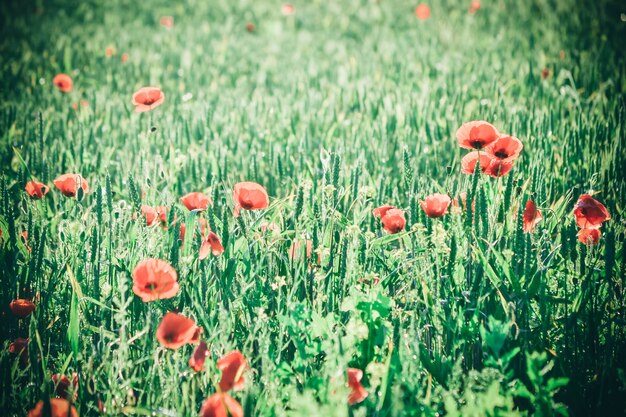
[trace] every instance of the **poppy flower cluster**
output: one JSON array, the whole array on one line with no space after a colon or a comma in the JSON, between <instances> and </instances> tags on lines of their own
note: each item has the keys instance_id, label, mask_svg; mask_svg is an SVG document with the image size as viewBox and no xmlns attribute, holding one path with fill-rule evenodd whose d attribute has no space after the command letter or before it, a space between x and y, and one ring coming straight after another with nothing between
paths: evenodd
<instances>
[{"instance_id":1,"label":"poppy flower cluster","mask_svg":"<svg viewBox=\"0 0 626 417\"><path fill-rule=\"evenodd\" d=\"M199 413L201 417L224 417L228 416L235 417L243 417L243 410L240 404L226 392L232 389L236 391L244 389L244 372L248 367L246 359L240 351L234 350L220 358L217 362L217 366L221 373L221 378L219 384L219 392L208 397L204 402Z\"/></svg>"},{"instance_id":2,"label":"poppy flower cluster","mask_svg":"<svg viewBox=\"0 0 626 417\"><path fill-rule=\"evenodd\" d=\"M406 227L406 221L404 211L393 206L389 205L384 205L374 209L372 213L375 218L379 218L384 228L388 233L393 234L401 232Z\"/></svg>"},{"instance_id":3,"label":"poppy flower cluster","mask_svg":"<svg viewBox=\"0 0 626 417\"><path fill-rule=\"evenodd\" d=\"M482 172L492 177L499 177L507 174L513 166L515 161L519 156L524 146L518 138L505 134L500 133L494 126L485 121L471 121L462 125L456 132L456 138L460 147L472 151L464 156L461 161L462 168L462 172L468 174L473 174L477 165L479 166Z\"/></svg>"},{"instance_id":4,"label":"poppy flower cluster","mask_svg":"<svg viewBox=\"0 0 626 417\"><path fill-rule=\"evenodd\" d=\"M58 176L53 182L56 188L64 195L68 197L74 197L78 194L78 190L81 189L84 194L89 193L89 186L87 181L79 174L72 173L68 173ZM34 180L27 182L24 188L26 192L32 199L37 200L42 199L50 190L48 186L41 182Z\"/></svg>"},{"instance_id":5,"label":"poppy flower cluster","mask_svg":"<svg viewBox=\"0 0 626 417\"><path fill-rule=\"evenodd\" d=\"M604 222L612 218L603 204L596 200L589 194L581 195L574 207L574 214L577 225L580 229L577 235L580 242L587 245L597 244L601 236L600 228Z\"/></svg>"}]
</instances>

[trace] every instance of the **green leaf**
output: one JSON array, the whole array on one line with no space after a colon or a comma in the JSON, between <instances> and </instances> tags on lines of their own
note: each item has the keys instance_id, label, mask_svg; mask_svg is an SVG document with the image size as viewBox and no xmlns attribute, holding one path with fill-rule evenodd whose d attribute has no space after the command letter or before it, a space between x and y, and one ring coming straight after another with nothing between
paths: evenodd
<instances>
[{"instance_id":1,"label":"green leaf","mask_svg":"<svg viewBox=\"0 0 626 417\"><path fill-rule=\"evenodd\" d=\"M79 315L79 309L78 298L75 291L72 291L72 297L70 307L69 322L67 332L67 337L75 357L77 357L79 349L80 330Z\"/></svg>"}]
</instances>

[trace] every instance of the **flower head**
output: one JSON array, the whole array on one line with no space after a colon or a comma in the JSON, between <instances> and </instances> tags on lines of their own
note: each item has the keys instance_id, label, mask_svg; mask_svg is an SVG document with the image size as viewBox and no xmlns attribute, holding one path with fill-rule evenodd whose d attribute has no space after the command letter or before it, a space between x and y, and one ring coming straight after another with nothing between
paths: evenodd
<instances>
[{"instance_id":1,"label":"flower head","mask_svg":"<svg viewBox=\"0 0 626 417\"><path fill-rule=\"evenodd\" d=\"M159 88L153 87L143 87L134 93L132 97L133 104L136 112L144 112L149 111L157 107L163 103L165 97L163 93Z\"/></svg>"},{"instance_id":2,"label":"flower head","mask_svg":"<svg viewBox=\"0 0 626 417\"><path fill-rule=\"evenodd\" d=\"M399 209L394 208L387 211L385 215L381 219L384 228L388 233L393 234L400 232L405 229L406 221L404 214L404 211Z\"/></svg>"},{"instance_id":3,"label":"flower head","mask_svg":"<svg viewBox=\"0 0 626 417\"><path fill-rule=\"evenodd\" d=\"M150 258L142 261L133 269L133 292L145 302L154 301L160 299L166 299L174 297L178 293L179 287L177 280L177 274L173 267L166 261L159 259Z\"/></svg>"},{"instance_id":4,"label":"flower head","mask_svg":"<svg viewBox=\"0 0 626 417\"><path fill-rule=\"evenodd\" d=\"M168 312L162 319L157 329L156 337L160 344L169 349L176 350L186 344L199 342L199 338L201 331L193 319L189 318L177 313L172 312Z\"/></svg>"},{"instance_id":5,"label":"flower head","mask_svg":"<svg viewBox=\"0 0 626 417\"><path fill-rule=\"evenodd\" d=\"M606 208L603 204L596 200L588 194L585 194L580 196L574 208L574 214L578 227L589 229L596 229L600 228L603 222L612 219Z\"/></svg>"},{"instance_id":6,"label":"flower head","mask_svg":"<svg viewBox=\"0 0 626 417\"><path fill-rule=\"evenodd\" d=\"M267 192L263 186L253 182L241 182L234 185L233 198L235 207L234 212L234 216L238 218L241 208L248 210L255 210L267 208L269 205L269 198Z\"/></svg>"},{"instance_id":7,"label":"flower head","mask_svg":"<svg viewBox=\"0 0 626 417\"><path fill-rule=\"evenodd\" d=\"M428 217L435 218L441 217L448 213L448 208L451 203L451 200L449 196L445 194L436 193L426 197L421 203L422 208Z\"/></svg>"},{"instance_id":8,"label":"flower head","mask_svg":"<svg viewBox=\"0 0 626 417\"><path fill-rule=\"evenodd\" d=\"M206 342L200 341L194 350L193 353L188 362L190 367L197 372L201 372L204 368L206 359L210 354Z\"/></svg>"},{"instance_id":9,"label":"flower head","mask_svg":"<svg viewBox=\"0 0 626 417\"><path fill-rule=\"evenodd\" d=\"M62 73L60 73L55 76L52 81L54 85L58 88L59 91L64 92L71 92L73 87L73 84L72 79L69 75Z\"/></svg>"},{"instance_id":10,"label":"flower head","mask_svg":"<svg viewBox=\"0 0 626 417\"><path fill-rule=\"evenodd\" d=\"M481 149L485 147L498 139L499 133L495 127L486 121L473 121L462 124L456 133L456 137L459 144L462 148L471 149Z\"/></svg>"},{"instance_id":11,"label":"flower head","mask_svg":"<svg viewBox=\"0 0 626 417\"><path fill-rule=\"evenodd\" d=\"M225 393L215 393L207 398L202 405L200 412L200 417L244 417L243 409L239 403L229 395Z\"/></svg>"},{"instance_id":12,"label":"flower head","mask_svg":"<svg viewBox=\"0 0 626 417\"><path fill-rule=\"evenodd\" d=\"M217 366L222 374L219 385L222 392L226 392L231 389L238 390L243 390L245 382L243 373L247 367L247 363L245 358L241 352L237 350L234 350L222 357L217 362Z\"/></svg>"},{"instance_id":13,"label":"flower head","mask_svg":"<svg viewBox=\"0 0 626 417\"><path fill-rule=\"evenodd\" d=\"M528 233L533 231L536 225L541 221L543 217L541 213L537 208L536 204L531 199L526 202L525 208L523 214L523 230Z\"/></svg>"},{"instance_id":14,"label":"flower head","mask_svg":"<svg viewBox=\"0 0 626 417\"><path fill-rule=\"evenodd\" d=\"M18 318L24 318L30 315L34 311L36 307L34 303L30 300L24 299L17 299L10 302L10 309L14 316Z\"/></svg>"},{"instance_id":15,"label":"flower head","mask_svg":"<svg viewBox=\"0 0 626 417\"><path fill-rule=\"evenodd\" d=\"M212 201L210 197L202 193L198 192L192 192L187 194L180 199L187 209L191 211L194 210L206 210L209 205L212 205Z\"/></svg>"},{"instance_id":16,"label":"flower head","mask_svg":"<svg viewBox=\"0 0 626 417\"><path fill-rule=\"evenodd\" d=\"M79 188L81 188L85 194L89 192L89 187L87 182L81 175L72 173L67 173L69 174L64 174L58 177L53 181L55 186L67 197L72 197L76 196Z\"/></svg>"},{"instance_id":17,"label":"flower head","mask_svg":"<svg viewBox=\"0 0 626 417\"><path fill-rule=\"evenodd\" d=\"M49 192L49 187L42 183L37 181L30 181L25 185L25 190L31 198L36 200L40 199Z\"/></svg>"},{"instance_id":18,"label":"flower head","mask_svg":"<svg viewBox=\"0 0 626 417\"><path fill-rule=\"evenodd\" d=\"M199 259L202 260L206 258L211 252L215 256L219 256L224 252L224 248L217 234L211 231L207 235L200 248Z\"/></svg>"}]
</instances>

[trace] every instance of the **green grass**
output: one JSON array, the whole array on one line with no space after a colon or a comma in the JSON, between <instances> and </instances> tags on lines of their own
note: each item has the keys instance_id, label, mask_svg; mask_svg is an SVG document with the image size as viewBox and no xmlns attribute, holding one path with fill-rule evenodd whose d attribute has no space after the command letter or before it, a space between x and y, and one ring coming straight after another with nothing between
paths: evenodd
<instances>
[{"instance_id":1,"label":"green grass","mask_svg":"<svg viewBox=\"0 0 626 417\"><path fill-rule=\"evenodd\" d=\"M249 362L245 390L233 393L248 416L413 416L622 415L626 409L626 262L624 213L626 186L626 70L622 42L626 38L625 7L616 0L484 0L477 14L468 14L469 0L431 1L432 18L421 22L414 16L415 1L298 1L294 16L282 16L280 1L27 1L1 3L0 154L3 175L0 186L1 278L0 409L3 415L25 415L39 400L53 395L51 373L79 373L78 409L81 416L98 415L98 399L106 406L106 415L195 416L220 379L215 360L238 348ZM522 140L525 148L510 174L498 179L477 175L473 194L472 177L462 174L455 130L464 122L481 118ZM171 351L160 346L154 335L162 315L175 309L196 320L211 351L206 372L195 374L187 365L193 346ZM166 259L177 270L181 289L177 297L145 304L133 294L131 273L137 262L150 257ZM211 194L215 205L204 215L225 246L223 255L198 261L199 238L191 239L192 217L178 199L192 190ZM612 213L597 246L579 244L572 209L579 195L590 192ZM476 196L475 222L463 211L429 220L418 203L432 192ZM271 207L233 218L232 187L239 181L256 181L268 189ZM406 210L407 231L387 235L370 211L386 202ZM131 93L152 84L165 91L165 103L149 113L134 114ZM65 198L51 182L68 171L82 174L92 190L81 198ZM361 368L368 399L350 408L347 403L346 368ZM146 227L138 210L141 204L168 206L173 227ZM533 234L522 233L518 213L531 197L545 216ZM322 265L288 257L292 242L311 239ZM12 316L8 303L40 294L34 314L20 321ZM16 337L29 337L30 365L23 367L7 348ZM23 187L32 178L50 185L50 193L38 201L30 200ZM72 75L75 90L64 95L51 84L59 71ZM258 231L261 220L278 223L282 231L274 239ZM184 246L177 240L180 220L189 225ZM163 15L175 17L171 31L158 24ZM253 34L245 30L247 21L257 25ZM27 230L29 251L19 236ZM117 51L111 58L104 55L109 45ZM84 99L90 106L71 108Z\"/></svg>"}]
</instances>

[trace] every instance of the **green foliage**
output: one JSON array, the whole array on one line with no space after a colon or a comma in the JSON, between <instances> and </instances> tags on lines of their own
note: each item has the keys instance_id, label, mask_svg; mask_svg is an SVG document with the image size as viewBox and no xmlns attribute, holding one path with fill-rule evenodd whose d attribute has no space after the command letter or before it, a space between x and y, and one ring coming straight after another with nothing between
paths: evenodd
<instances>
[{"instance_id":1,"label":"green foliage","mask_svg":"<svg viewBox=\"0 0 626 417\"><path fill-rule=\"evenodd\" d=\"M238 348L248 360L244 390L230 392L251 417L320 415L325 417L621 415L626 408L626 303L625 199L626 75L621 42L626 32L617 0L483 1L476 14L468 14L469 0L430 1L431 18L419 21L410 2L348 0L299 2L294 15L282 15L279 3L250 0L103 2L9 0L1 3L0 118L0 336L0 410L7 415L25 415L38 400L54 395L50 375L79 373L77 407L81 416L97 415L100 400L107 416L135 415L196 416L205 397L215 393L221 376L215 361ZM525 147L507 176L463 175L459 161L469 151L459 148L454 132L464 122L483 119L521 140ZM200 325L210 352L205 372L194 373L187 364L194 347L187 344L174 352L161 346L154 333L167 311L180 311ZM175 267L181 291L173 298L144 303L133 292L132 270L145 258L165 259ZM583 246L571 212L579 194L590 193L605 204L613 218L604 225L598 246ZM242 181L257 181L269 191L270 207L233 217L233 185ZM385 232L371 210L386 203L404 210L408 225L397 235ZM147 113L133 113L132 93L147 85L159 86L166 96L163 104ZM419 203L433 192L447 193L457 202L442 218L430 219ZM68 199L53 184L58 174L81 173L91 190ZM202 220L221 239L225 253L198 260ZM368 397L360 404L347 405L349 367L361 370ZM213 202L206 211L188 212L179 199L192 190L208 194ZM524 231L523 210L531 197L544 216L533 232ZM146 225L142 205L168 207L167 224ZM17 297L36 301L32 315L18 320L8 307ZM29 180L43 181L51 190L41 201L29 198L23 189ZM74 78L73 92L61 93L51 82L62 71ZM8 348L17 338L30 337L27 362ZM170 30L158 24L162 15L174 16ZM289 252L294 241L303 243L295 257ZM279 230L260 230L265 223L277 224Z\"/></svg>"}]
</instances>

